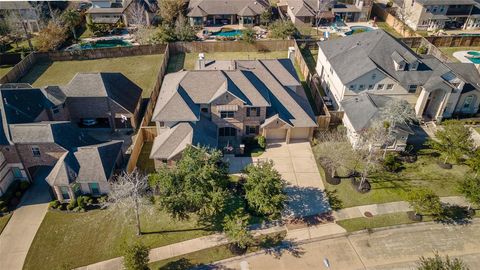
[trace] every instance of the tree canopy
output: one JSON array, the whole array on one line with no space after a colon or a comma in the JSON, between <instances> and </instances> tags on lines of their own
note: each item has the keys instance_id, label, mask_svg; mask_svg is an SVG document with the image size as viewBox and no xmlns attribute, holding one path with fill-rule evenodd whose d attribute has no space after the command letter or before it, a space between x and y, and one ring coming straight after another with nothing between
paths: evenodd
<instances>
[{"instance_id":1,"label":"tree canopy","mask_svg":"<svg viewBox=\"0 0 480 270\"><path fill-rule=\"evenodd\" d=\"M416 214L428 215L437 216L441 214L443 210L441 202L439 196L429 189L425 188L420 188L412 191L411 192L408 197L408 201L411 206L414 210Z\"/></svg>"},{"instance_id":2,"label":"tree canopy","mask_svg":"<svg viewBox=\"0 0 480 270\"><path fill-rule=\"evenodd\" d=\"M272 218L278 218L285 207L286 196L284 189L286 186L286 182L282 179L280 174L274 169L272 160L267 162L263 162L256 165L252 164L246 167L245 171L247 175L245 186L245 195L249 208L261 215L268 216Z\"/></svg>"},{"instance_id":3,"label":"tree canopy","mask_svg":"<svg viewBox=\"0 0 480 270\"><path fill-rule=\"evenodd\" d=\"M462 260L457 258L451 259L447 256L443 259L436 251L434 257L420 257L420 261L417 264L417 270L469 270L469 268Z\"/></svg>"},{"instance_id":4,"label":"tree canopy","mask_svg":"<svg viewBox=\"0 0 480 270\"><path fill-rule=\"evenodd\" d=\"M198 147L188 146L183 152L181 158L174 167L163 167L157 173L150 176L150 184L159 192L158 200L161 207L175 218L185 219L189 218L191 214L197 214L203 219L207 220L216 215L223 210L225 202L229 195L227 190L228 180L228 169L226 165L222 160L222 156L220 151L211 151L202 147Z\"/></svg>"},{"instance_id":5,"label":"tree canopy","mask_svg":"<svg viewBox=\"0 0 480 270\"><path fill-rule=\"evenodd\" d=\"M168 24L173 25L177 18L182 14L184 7L185 1L181 0L160 0L159 3L160 6L159 13L164 23Z\"/></svg>"},{"instance_id":6,"label":"tree canopy","mask_svg":"<svg viewBox=\"0 0 480 270\"><path fill-rule=\"evenodd\" d=\"M123 259L124 270L144 270L148 269L149 257L149 248L144 245L140 242L135 242L135 243L128 245L124 248L123 255L124 261Z\"/></svg>"},{"instance_id":7,"label":"tree canopy","mask_svg":"<svg viewBox=\"0 0 480 270\"><path fill-rule=\"evenodd\" d=\"M249 220L249 216L241 209L237 209L236 211L226 216L225 216L223 225L226 236L236 245L240 248L247 248L253 241L253 237L248 228Z\"/></svg>"},{"instance_id":8,"label":"tree canopy","mask_svg":"<svg viewBox=\"0 0 480 270\"><path fill-rule=\"evenodd\" d=\"M293 36L297 31L294 24L289 20L287 21L277 20L271 24L269 28L270 30L270 34L271 38L282 39L287 39Z\"/></svg>"},{"instance_id":9,"label":"tree canopy","mask_svg":"<svg viewBox=\"0 0 480 270\"><path fill-rule=\"evenodd\" d=\"M453 159L457 163L460 159L460 158L469 153L473 150L473 141L471 137L471 132L469 128L464 126L462 123L455 121L445 121L443 125L442 124L443 129L439 129L435 134L436 139L429 139L426 144L433 149L441 153L444 157L444 163L446 163L449 159Z\"/></svg>"},{"instance_id":10,"label":"tree canopy","mask_svg":"<svg viewBox=\"0 0 480 270\"><path fill-rule=\"evenodd\" d=\"M476 176L467 176L459 185L459 190L471 204L474 204L480 206L480 178Z\"/></svg>"}]
</instances>

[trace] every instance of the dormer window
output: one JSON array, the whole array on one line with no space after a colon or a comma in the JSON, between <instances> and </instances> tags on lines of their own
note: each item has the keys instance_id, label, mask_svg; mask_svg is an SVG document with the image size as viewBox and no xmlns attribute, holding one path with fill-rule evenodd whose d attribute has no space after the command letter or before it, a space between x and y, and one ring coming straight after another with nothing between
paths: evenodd
<instances>
[{"instance_id":1,"label":"dormer window","mask_svg":"<svg viewBox=\"0 0 480 270\"><path fill-rule=\"evenodd\" d=\"M419 62L417 61L415 61L411 63L410 66L410 70L417 70L419 65Z\"/></svg>"}]
</instances>

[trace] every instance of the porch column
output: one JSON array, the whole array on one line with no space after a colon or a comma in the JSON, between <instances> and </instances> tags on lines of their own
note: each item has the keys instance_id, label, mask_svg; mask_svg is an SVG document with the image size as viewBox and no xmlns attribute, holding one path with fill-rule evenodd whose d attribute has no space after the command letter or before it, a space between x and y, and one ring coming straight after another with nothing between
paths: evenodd
<instances>
[{"instance_id":1,"label":"porch column","mask_svg":"<svg viewBox=\"0 0 480 270\"><path fill-rule=\"evenodd\" d=\"M422 89L422 90L419 97L418 98L415 107L416 116L419 118L422 118L425 108L426 103L430 94L429 92L428 92L424 89Z\"/></svg>"},{"instance_id":2,"label":"porch column","mask_svg":"<svg viewBox=\"0 0 480 270\"><path fill-rule=\"evenodd\" d=\"M445 94L443 99L440 104L437 113L436 111L436 115L435 119L439 122L442 121L443 115L444 110L448 100L450 100L449 99L451 92L449 92Z\"/></svg>"},{"instance_id":3,"label":"porch column","mask_svg":"<svg viewBox=\"0 0 480 270\"><path fill-rule=\"evenodd\" d=\"M291 135L291 128L289 128L287 129L286 138L286 144L289 144L290 143Z\"/></svg>"}]
</instances>

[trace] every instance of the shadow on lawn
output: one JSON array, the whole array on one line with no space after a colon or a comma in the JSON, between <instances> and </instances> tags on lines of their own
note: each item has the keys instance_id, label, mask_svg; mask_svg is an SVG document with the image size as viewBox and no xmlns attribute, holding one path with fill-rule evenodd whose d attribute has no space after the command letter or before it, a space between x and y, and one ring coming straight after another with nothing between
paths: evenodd
<instances>
[{"instance_id":1,"label":"shadow on lawn","mask_svg":"<svg viewBox=\"0 0 480 270\"><path fill-rule=\"evenodd\" d=\"M178 53L170 55L169 61L167 67L167 73L170 73L179 71L183 69L186 56L186 54L184 53Z\"/></svg>"},{"instance_id":2,"label":"shadow on lawn","mask_svg":"<svg viewBox=\"0 0 480 270\"><path fill-rule=\"evenodd\" d=\"M30 71L19 80L19 82L33 84L38 80L38 78L42 76L50 67L53 63L52 61L41 61L37 63L36 63Z\"/></svg>"},{"instance_id":3,"label":"shadow on lawn","mask_svg":"<svg viewBox=\"0 0 480 270\"><path fill-rule=\"evenodd\" d=\"M151 231L144 231L142 230L141 234L143 235L156 234L173 233L189 232L194 231L208 231L209 229L205 227L203 228L197 228L187 229L169 230Z\"/></svg>"},{"instance_id":4,"label":"shadow on lawn","mask_svg":"<svg viewBox=\"0 0 480 270\"><path fill-rule=\"evenodd\" d=\"M448 204L443 204L443 212L440 216L435 219L439 223L451 225L466 225L471 224L475 210L470 209L469 211L468 207L456 205Z\"/></svg>"}]
</instances>

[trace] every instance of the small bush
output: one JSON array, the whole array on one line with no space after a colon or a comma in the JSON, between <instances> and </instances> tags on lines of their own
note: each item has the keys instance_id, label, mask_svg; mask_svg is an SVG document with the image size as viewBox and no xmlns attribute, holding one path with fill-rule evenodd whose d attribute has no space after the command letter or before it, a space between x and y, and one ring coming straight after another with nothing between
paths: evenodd
<instances>
[{"instance_id":1,"label":"small bush","mask_svg":"<svg viewBox=\"0 0 480 270\"><path fill-rule=\"evenodd\" d=\"M30 183L27 181L22 181L20 184L20 188L23 192L24 191L30 186Z\"/></svg>"},{"instance_id":2,"label":"small bush","mask_svg":"<svg viewBox=\"0 0 480 270\"><path fill-rule=\"evenodd\" d=\"M2 207L0 209L1 214L2 213L7 213L8 211L8 207L6 206Z\"/></svg>"},{"instance_id":3,"label":"small bush","mask_svg":"<svg viewBox=\"0 0 480 270\"><path fill-rule=\"evenodd\" d=\"M388 154L387 154L383 162L383 164L386 170L391 172L395 172L399 170L400 169L402 165L397 158L396 154L390 153Z\"/></svg>"},{"instance_id":4,"label":"small bush","mask_svg":"<svg viewBox=\"0 0 480 270\"><path fill-rule=\"evenodd\" d=\"M60 206L60 202L57 200L53 200L55 201L51 201L49 204L49 207L52 209L56 209Z\"/></svg>"},{"instance_id":5,"label":"small bush","mask_svg":"<svg viewBox=\"0 0 480 270\"><path fill-rule=\"evenodd\" d=\"M67 206L67 210L71 211L77 207L77 200L71 199L70 203Z\"/></svg>"},{"instance_id":6,"label":"small bush","mask_svg":"<svg viewBox=\"0 0 480 270\"><path fill-rule=\"evenodd\" d=\"M20 191L16 191L15 194L16 197L19 198L22 196L22 192Z\"/></svg>"},{"instance_id":7,"label":"small bush","mask_svg":"<svg viewBox=\"0 0 480 270\"><path fill-rule=\"evenodd\" d=\"M97 199L98 203L102 204L107 202L108 198L106 195L103 195L101 196Z\"/></svg>"},{"instance_id":8,"label":"small bush","mask_svg":"<svg viewBox=\"0 0 480 270\"><path fill-rule=\"evenodd\" d=\"M7 206L6 205L5 201L1 200L0 201L0 208L5 207L3 206Z\"/></svg>"},{"instance_id":9,"label":"small bush","mask_svg":"<svg viewBox=\"0 0 480 270\"><path fill-rule=\"evenodd\" d=\"M257 141L259 146L264 149L266 148L266 138L263 136L258 136Z\"/></svg>"},{"instance_id":10,"label":"small bush","mask_svg":"<svg viewBox=\"0 0 480 270\"><path fill-rule=\"evenodd\" d=\"M79 196L77 199L77 204L78 208L82 209L86 209L85 208L87 204L87 200L88 198L84 196Z\"/></svg>"},{"instance_id":11,"label":"small bush","mask_svg":"<svg viewBox=\"0 0 480 270\"><path fill-rule=\"evenodd\" d=\"M124 260L123 265L124 263L124 269L129 270L141 270L148 269L149 256L149 252L148 248L140 242L135 243L125 247L123 253Z\"/></svg>"}]
</instances>

